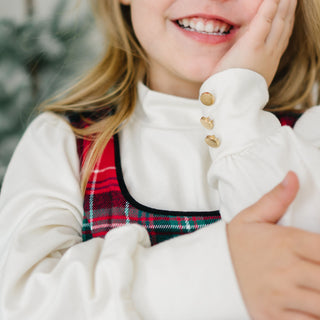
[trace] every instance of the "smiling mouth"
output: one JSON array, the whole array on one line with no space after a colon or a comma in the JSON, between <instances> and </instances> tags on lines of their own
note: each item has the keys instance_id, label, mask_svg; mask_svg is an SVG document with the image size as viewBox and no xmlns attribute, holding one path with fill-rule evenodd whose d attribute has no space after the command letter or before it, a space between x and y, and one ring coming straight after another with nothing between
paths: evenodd
<instances>
[{"instance_id":1,"label":"smiling mouth","mask_svg":"<svg viewBox=\"0 0 320 320\"><path fill-rule=\"evenodd\" d=\"M179 27L185 29L185 30L200 33L210 35L221 36L229 34L234 27L231 25L225 22L219 20L211 19L206 19L200 18L196 17L198 18L188 18L180 19L176 21Z\"/></svg>"}]
</instances>

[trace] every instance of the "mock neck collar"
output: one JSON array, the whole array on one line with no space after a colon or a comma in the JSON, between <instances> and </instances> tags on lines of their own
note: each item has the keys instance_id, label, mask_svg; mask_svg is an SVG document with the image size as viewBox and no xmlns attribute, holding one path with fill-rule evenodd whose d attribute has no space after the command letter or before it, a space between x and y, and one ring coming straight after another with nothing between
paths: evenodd
<instances>
[{"instance_id":1,"label":"mock neck collar","mask_svg":"<svg viewBox=\"0 0 320 320\"><path fill-rule=\"evenodd\" d=\"M138 98L133 117L136 120L142 121L146 125L161 128L189 129L194 128L199 128L200 126L201 111L200 102L195 99L191 99L170 95L151 90L141 82L138 85Z\"/></svg>"}]
</instances>

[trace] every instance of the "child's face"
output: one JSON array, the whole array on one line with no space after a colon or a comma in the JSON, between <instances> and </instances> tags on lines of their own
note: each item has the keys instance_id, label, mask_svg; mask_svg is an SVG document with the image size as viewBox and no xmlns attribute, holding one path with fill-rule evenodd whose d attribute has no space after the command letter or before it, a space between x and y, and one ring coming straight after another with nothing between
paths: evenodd
<instances>
[{"instance_id":1,"label":"child's face","mask_svg":"<svg viewBox=\"0 0 320 320\"><path fill-rule=\"evenodd\" d=\"M148 73L149 85L151 89L170 94L193 98L197 97L201 83L211 75L218 62L242 34L254 16L263 0L119 0L124 4L131 4L132 23L137 37L148 56L150 64L150 68ZM211 31L216 29L218 30L216 35L209 35L199 31ZM186 28L178 24L185 24ZM223 34L224 29L227 34ZM229 33L230 25L232 26Z\"/></svg>"}]
</instances>

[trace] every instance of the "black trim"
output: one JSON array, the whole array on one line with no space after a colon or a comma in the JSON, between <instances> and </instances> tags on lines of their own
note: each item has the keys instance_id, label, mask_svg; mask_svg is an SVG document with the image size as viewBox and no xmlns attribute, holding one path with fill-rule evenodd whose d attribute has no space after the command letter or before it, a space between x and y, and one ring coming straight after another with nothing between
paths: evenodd
<instances>
[{"instance_id":1,"label":"black trim","mask_svg":"<svg viewBox=\"0 0 320 320\"><path fill-rule=\"evenodd\" d=\"M115 161L116 171L117 177L121 192L126 200L134 207L138 209L149 213L162 215L181 216L220 216L219 210L211 211L173 211L157 209L148 207L136 201L130 194L125 184L123 176L120 156L119 139L118 134L114 134L114 147Z\"/></svg>"}]
</instances>

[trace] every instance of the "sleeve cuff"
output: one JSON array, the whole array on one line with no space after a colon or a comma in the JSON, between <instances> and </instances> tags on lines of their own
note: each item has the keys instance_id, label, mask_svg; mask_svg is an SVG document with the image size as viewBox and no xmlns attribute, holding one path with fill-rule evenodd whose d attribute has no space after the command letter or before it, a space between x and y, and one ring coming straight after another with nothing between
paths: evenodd
<instances>
[{"instance_id":1,"label":"sleeve cuff","mask_svg":"<svg viewBox=\"0 0 320 320\"><path fill-rule=\"evenodd\" d=\"M211 145L210 151L215 158L228 154L241 151L244 147L260 137L265 136L273 132L281 126L278 120L273 114L262 110L268 101L269 97L268 91L268 87L263 77L257 73L246 69L230 69L211 76L205 81L200 90L200 100L202 104L202 109L203 117L207 122L214 121L206 129L206 133L207 137L215 137L218 142L216 145Z\"/></svg>"},{"instance_id":2,"label":"sleeve cuff","mask_svg":"<svg viewBox=\"0 0 320 320\"><path fill-rule=\"evenodd\" d=\"M151 248L139 248L135 281L133 288L133 298L137 309L143 319L151 319L156 320L164 319L168 320L179 319L222 319L239 320L250 319L244 305L233 268L228 246L225 223L221 221L212 225L185 236L181 236L165 242Z\"/></svg>"}]
</instances>

